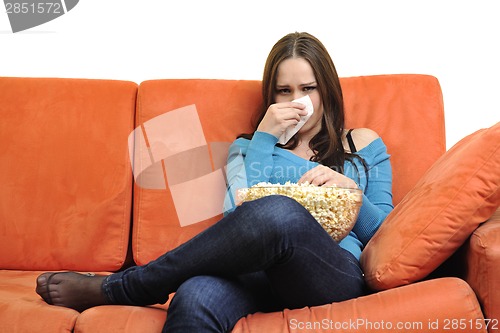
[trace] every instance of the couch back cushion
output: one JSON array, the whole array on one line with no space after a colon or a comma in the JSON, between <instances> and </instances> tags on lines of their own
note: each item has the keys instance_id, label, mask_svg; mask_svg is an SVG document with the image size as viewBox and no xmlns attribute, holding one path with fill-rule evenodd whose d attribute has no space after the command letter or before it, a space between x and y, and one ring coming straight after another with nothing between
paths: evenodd
<instances>
[{"instance_id":1,"label":"couch back cushion","mask_svg":"<svg viewBox=\"0 0 500 333\"><path fill-rule=\"evenodd\" d=\"M260 109L262 101L259 81L186 79L176 80L148 80L140 84L136 117L136 128L129 137L129 148L132 158L135 181L134 199L133 252L136 263L145 264L168 250L178 246L221 218L225 190L224 171L228 145L241 133L251 131L254 125L255 113ZM346 128L367 127L376 131L386 143L392 161L394 181L393 185L394 203L398 203L424 173L445 151L444 115L441 89L436 78L425 75L402 74L341 78L346 110Z\"/></svg>"},{"instance_id":2,"label":"couch back cushion","mask_svg":"<svg viewBox=\"0 0 500 333\"><path fill-rule=\"evenodd\" d=\"M122 266L126 258L131 220L132 176L127 147L127 138L133 128L137 83L122 81L49 78L4 78L0 79L0 185L0 269L49 270L62 270L66 269L87 271L116 270Z\"/></svg>"}]
</instances>

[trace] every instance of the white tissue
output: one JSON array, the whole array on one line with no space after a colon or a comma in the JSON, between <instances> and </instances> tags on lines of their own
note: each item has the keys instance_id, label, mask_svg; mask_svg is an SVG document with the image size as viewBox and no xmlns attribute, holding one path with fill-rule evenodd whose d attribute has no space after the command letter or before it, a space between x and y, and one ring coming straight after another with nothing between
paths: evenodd
<instances>
[{"instance_id":1,"label":"white tissue","mask_svg":"<svg viewBox=\"0 0 500 333\"><path fill-rule=\"evenodd\" d=\"M297 102L305 105L305 110L307 111L307 115L301 117L300 121L293 127L288 127L285 131L280 137L278 142L281 144L286 144L300 129L307 121L310 118L314 111L311 98L307 95L292 101Z\"/></svg>"}]
</instances>

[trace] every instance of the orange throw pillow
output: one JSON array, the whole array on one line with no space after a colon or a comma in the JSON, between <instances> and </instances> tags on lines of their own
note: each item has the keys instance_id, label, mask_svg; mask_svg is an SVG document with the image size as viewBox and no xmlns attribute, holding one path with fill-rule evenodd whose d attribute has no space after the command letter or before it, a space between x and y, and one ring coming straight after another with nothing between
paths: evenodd
<instances>
[{"instance_id":1,"label":"orange throw pillow","mask_svg":"<svg viewBox=\"0 0 500 333\"><path fill-rule=\"evenodd\" d=\"M489 128L480 130L462 139L441 157L434 164L388 216L378 231L367 245L361 257L361 262L368 286L374 290L384 290L418 281L426 276L434 270L459 248L476 228L493 214L500 204L500 122Z\"/></svg>"}]
</instances>

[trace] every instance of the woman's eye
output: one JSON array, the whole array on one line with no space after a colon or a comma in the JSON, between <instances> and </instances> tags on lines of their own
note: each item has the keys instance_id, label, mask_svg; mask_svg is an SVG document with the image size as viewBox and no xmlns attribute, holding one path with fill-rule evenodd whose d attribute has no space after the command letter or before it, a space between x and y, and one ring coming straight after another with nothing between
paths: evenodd
<instances>
[{"instance_id":1,"label":"woman's eye","mask_svg":"<svg viewBox=\"0 0 500 333\"><path fill-rule=\"evenodd\" d=\"M290 93L290 89L284 88L280 89L278 89L277 92L279 94L288 94Z\"/></svg>"},{"instance_id":2,"label":"woman's eye","mask_svg":"<svg viewBox=\"0 0 500 333\"><path fill-rule=\"evenodd\" d=\"M309 87L304 87L304 91L309 91L307 92L312 91L317 88L316 87L316 86L307 86Z\"/></svg>"}]
</instances>

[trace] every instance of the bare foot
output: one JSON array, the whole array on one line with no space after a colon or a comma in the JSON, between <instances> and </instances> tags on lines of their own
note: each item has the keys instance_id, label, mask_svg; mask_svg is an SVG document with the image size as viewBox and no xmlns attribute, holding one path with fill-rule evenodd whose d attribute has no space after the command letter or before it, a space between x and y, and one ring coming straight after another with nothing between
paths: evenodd
<instances>
[{"instance_id":1,"label":"bare foot","mask_svg":"<svg viewBox=\"0 0 500 333\"><path fill-rule=\"evenodd\" d=\"M81 312L91 307L107 304L108 302L105 297L104 293L102 289L102 284L105 276L94 275L90 274L83 274L72 272L60 272L58 273L45 273L40 275L37 279L37 283L36 292L49 304L71 308Z\"/></svg>"}]
</instances>

